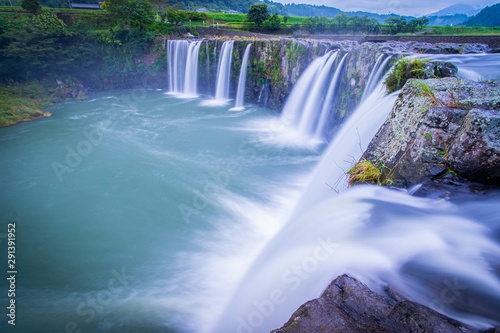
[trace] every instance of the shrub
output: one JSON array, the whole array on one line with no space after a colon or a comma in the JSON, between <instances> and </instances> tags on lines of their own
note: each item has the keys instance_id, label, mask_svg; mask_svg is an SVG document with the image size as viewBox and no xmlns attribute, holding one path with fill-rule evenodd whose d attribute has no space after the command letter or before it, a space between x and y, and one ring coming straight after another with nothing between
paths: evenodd
<instances>
[{"instance_id":1,"label":"shrub","mask_svg":"<svg viewBox=\"0 0 500 333\"><path fill-rule=\"evenodd\" d=\"M426 77L426 64L430 61L427 59L416 59L402 58L397 61L394 67L392 72L388 75L384 82L386 86L389 94L397 90L402 88L408 79L414 78L418 79L422 79Z\"/></svg>"}]
</instances>

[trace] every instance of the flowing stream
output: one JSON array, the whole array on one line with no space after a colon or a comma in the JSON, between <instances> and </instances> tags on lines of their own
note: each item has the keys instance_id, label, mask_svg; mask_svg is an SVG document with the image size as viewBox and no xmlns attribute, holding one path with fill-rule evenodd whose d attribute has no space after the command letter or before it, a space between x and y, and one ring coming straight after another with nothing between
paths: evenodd
<instances>
[{"instance_id":1,"label":"flowing stream","mask_svg":"<svg viewBox=\"0 0 500 333\"><path fill-rule=\"evenodd\" d=\"M149 332L187 333L264 332L280 327L302 303L317 296L339 274L349 273L379 291L388 284L411 299L480 328L500 324L500 219L498 215L498 195L456 202L416 198L406 193L367 185L346 190L344 173L362 152L389 112L397 95L386 96L379 83L336 134L329 145L282 139L302 124L314 138L321 115L310 113L316 119L302 119L303 113L292 122L267 109L246 104L244 112L229 112L229 106L204 106L214 97L179 98L163 91L127 90L95 94L86 100L58 104L48 109L53 117L0 129L1 178L0 211L0 250L6 254L5 237L8 223L16 223L17 293L17 332ZM347 87L333 87L322 70L333 78L346 59L331 53L313 63L307 79L322 78L315 90L325 92ZM491 71L470 60L457 56L467 74L485 75ZM184 76L175 71L169 91L182 93L187 66L184 62ZM168 50L186 57L201 44L179 43ZM223 44L219 77L226 75L230 44ZM308 95L293 96L289 99L315 108ZM8 295L0 293L0 302L5 310ZM7 324L4 319L0 324L2 333ZM8 271L3 260L0 269Z\"/></svg>"}]
</instances>

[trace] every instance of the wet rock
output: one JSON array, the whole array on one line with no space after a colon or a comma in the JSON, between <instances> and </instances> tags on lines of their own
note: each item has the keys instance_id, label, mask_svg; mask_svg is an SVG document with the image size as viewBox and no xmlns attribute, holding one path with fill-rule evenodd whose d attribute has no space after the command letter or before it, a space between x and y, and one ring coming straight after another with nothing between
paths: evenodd
<instances>
[{"instance_id":1,"label":"wet rock","mask_svg":"<svg viewBox=\"0 0 500 333\"><path fill-rule=\"evenodd\" d=\"M402 297L389 290L386 295L381 295L374 292L361 282L347 275L342 275L334 280L320 297L303 304L282 327L271 333L323 333L396 332L412 332L457 333L478 332L477 330L451 318L445 316L431 309Z\"/></svg>"},{"instance_id":2,"label":"wet rock","mask_svg":"<svg viewBox=\"0 0 500 333\"><path fill-rule=\"evenodd\" d=\"M448 173L438 177L432 181L417 185L409 190L410 194L418 197L422 197L437 200L445 199L455 202L474 200L479 198L486 199L484 198L500 199L500 187L492 186L469 181L452 173Z\"/></svg>"},{"instance_id":3,"label":"wet rock","mask_svg":"<svg viewBox=\"0 0 500 333\"><path fill-rule=\"evenodd\" d=\"M377 165L382 164L388 169L388 173L397 185L407 187L432 180L450 170L469 180L494 185L500 185L500 175L497 174L500 169L500 109L500 81L477 82L453 78L421 80L409 80L403 89L386 121L369 145L363 156Z\"/></svg>"}]
</instances>

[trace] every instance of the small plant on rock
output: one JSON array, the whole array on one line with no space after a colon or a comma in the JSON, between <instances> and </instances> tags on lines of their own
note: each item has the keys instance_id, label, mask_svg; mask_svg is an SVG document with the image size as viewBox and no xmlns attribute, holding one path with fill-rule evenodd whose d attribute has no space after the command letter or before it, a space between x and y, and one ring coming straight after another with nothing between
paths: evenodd
<instances>
[{"instance_id":1,"label":"small plant on rock","mask_svg":"<svg viewBox=\"0 0 500 333\"><path fill-rule=\"evenodd\" d=\"M407 80L413 78L418 79L422 79L426 77L426 64L430 61L427 59L417 59L403 58L397 61L392 72L388 74L384 82L386 86L389 94L403 87Z\"/></svg>"},{"instance_id":2,"label":"small plant on rock","mask_svg":"<svg viewBox=\"0 0 500 333\"><path fill-rule=\"evenodd\" d=\"M393 182L389 179L384 179L383 175L383 171L384 167L379 167L375 166L372 162L366 159L362 159L352 167L347 173L349 175L348 182L349 186L365 183L366 184L389 185Z\"/></svg>"}]
</instances>

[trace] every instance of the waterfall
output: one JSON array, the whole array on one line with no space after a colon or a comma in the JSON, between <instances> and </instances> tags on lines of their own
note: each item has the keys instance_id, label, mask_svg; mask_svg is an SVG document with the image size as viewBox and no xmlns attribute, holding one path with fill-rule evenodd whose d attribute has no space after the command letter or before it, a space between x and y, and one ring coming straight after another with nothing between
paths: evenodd
<instances>
[{"instance_id":1,"label":"waterfall","mask_svg":"<svg viewBox=\"0 0 500 333\"><path fill-rule=\"evenodd\" d=\"M314 60L307 68L294 87L284 107L282 115L282 120L297 130L298 134L303 137L319 139L322 136L327 119L327 114L333 97L326 94L334 91L344 63L345 57L340 62L335 71L332 78L332 68L338 53L339 52L330 52Z\"/></svg>"},{"instance_id":2,"label":"waterfall","mask_svg":"<svg viewBox=\"0 0 500 333\"><path fill-rule=\"evenodd\" d=\"M363 101L375 88L380 79L381 76L388 63L392 57L392 55L386 57L384 61L382 62L384 55L385 54L381 54L377 59L377 60L372 71L366 84L365 87L361 100Z\"/></svg>"},{"instance_id":3,"label":"waterfall","mask_svg":"<svg viewBox=\"0 0 500 333\"><path fill-rule=\"evenodd\" d=\"M183 40L167 40L167 56L169 76L169 93L185 95L189 97L197 96L198 63L199 52L201 44L201 41L190 42Z\"/></svg>"},{"instance_id":4,"label":"waterfall","mask_svg":"<svg viewBox=\"0 0 500 333\"><path fill-rule=\"evenodd\" d=\"M183 94L190 97L196 97L197 95L198 66L198 60L199 52L201 44L201 40L196 42L193 42L189 45L187 53L186 67L185 74L184 87Z\"/></svg>"},{"instance_id":5,"label":"waterfall","mask_svg":"<svg viewBox=\"0 0 500 333\"><path fill-rule=\"evenodd\" d=\"M231 110L235 110L235 111L244 109L243 105L244 103L245 88L247 73L247 66L250 50L252 44L251 43L247 45L242 62L239 79L235 107Z\"/></svg>"},{"instance_id":6,"label":"waterfall","mask_svg":"<svg viewBox=\"0 0 500 333\"><path fill-rule=\"evenodd\" d=\"M340 74L341 74L344 64L346 58L347 58L348 54L345 54L336 69L327 91L324 103L321 111L318 125L316 129L315 136L316 139L321 140L323 136L326 129L327 121L330 115L330 111L332 106L332 101L336 91Z\"/></svg>"},{"instance_id":7,"label":"waterfall","mask_svg":"<svg viewBox=\"0 0 500 333\"><path fill-rule=\"evenodd\" d=\"M167 40L167 56L169 76L169 93L183 93L185 75L186 63L187 52L189 44L186 40Z\"/></svg>"},{"instance_id":8,"label":"waterfall","mask_svg":"<svg viewBox=\"0 0 500 333\"><path fill-rule=\"evenodd\" d=\"M347 122L343 124L341 130L337 133L324 154L322 159L316 168L309 183L304 190L302 198L297 205L295 211L298 215L307 207L319 201L323 198L331 195L332 191L339 192L345 189L347 185L346 173L351 167L361 156L373 137L386 119L393 106L399 92L395 92L389 95L385 96L385 87L381 81L373 91L356 109Z\"/></svg>"},{"instance_id":9,"label":"waterfall","mask_svg":"<svg viewBox=\"0 0 500 333\"><path fill-rule=\"evenodd\" d=\"M455 276L462 281L469 281L483 292L490 290L498 298L500 294L500 283L483 258L500 256L500 247L488 238L485 228L477 223L483 218L478 204L475 216L465 216L456 212L455 207L446 202L437 203L432 200L412 197L405 193L373 186L359 186L338 195L331 188L341 189L345 172L358 159L389 113L397 97L398 92L386 96L381 83L359 106L337 134L316 168L291 217L278 232L269 238L268 242L246 270L244 277L238 282L217 322L205 332L267 332L280 327L303 302L319 296L332 279L346 272L366 283L376 290L388 283L421 304L443 306L439 301L444 285L436 286L434 293L423 293L420 289L427 284L429 266L446 283L445 276ZM401 272L406 265L420 267L422 274L408 277ZM468 254L471 248L455 246L462 243L474 245L478 255L482 253L480 260ZM496 204L493 198L483 207L493 214ZM439 308L449 315L453 315L452 309ZM483 299L482 295L469 295L474 299ZM436 214L440 216L440 223L436 223ZM232 251L226 247L225 252Z\"/></svg>"},{"instance_id":10,"label":"waterfall","mask_svg":"<svg viewBox=\"0 0 500 333\"><path fill-rule=\"evenodd\" d=\"M500 248L491 235L492 229L498 232L497 197L478 202L466 202L456 205L445 200L438 201L410 196L406 193L373 186L356 186L346 191L347 184L346 173L359 158L389 114L397 98L398 92L386 95L381 75L391 57L379 58L370 78L365 97L337 133L301 189L300 198L290 203L281 191L277 194L283 201L283 207L273 204L268 207L252 201L238 208L237 217L245 216L249 219L238 226L238 218L229 219L231 227L218 230L223 240L209 244L192 258L199 259L187 271L195 286L182 295L174 304L182 303L191 311L182 322L195 321L201 333L239 332L243 333L268 332L283 325L297 308L306 301L318 297L329 283L340 274L349 273L380 293L386 285L415 301L466 322L477 324L494 323L500 292L500 282L495 274L500 253ZM335 90L348 87L338 87L337 76L344 66L346 55L335 65L336 53L329 53L312 62L297 83L287 102L285 119L297 128L301 123L310 94L318 93L319 120L307 120L317 136L322 123L327 121ZM447 301L452 292L451 285L459 285L462 296L455 305ZM245 242L237 237L258 234L262 239ZM235 197L231 194L223 199L235 207ZM270 233L266 228L270 225L278 227ZM275 213L285 206L287 214ZM302 184L303 178L291 180ZM255 221L267 221L260 226ZM230 256L240 250L242 254Z\"/></svg>"},{"instance_id":11,"label":"waterfall","mask_svg":"<svg viewBox=\"0 0 500 333\"><path fill-rule=\"evenodd\" d=\"M219 102L226 102L229 98L229 93L230 73L231 69L232 53L234 41L227 41L222 44L220 59L219 57L217 74L215 100Z\"/></svg>"}]
</instances>

